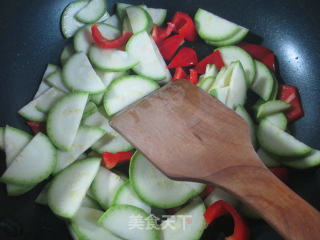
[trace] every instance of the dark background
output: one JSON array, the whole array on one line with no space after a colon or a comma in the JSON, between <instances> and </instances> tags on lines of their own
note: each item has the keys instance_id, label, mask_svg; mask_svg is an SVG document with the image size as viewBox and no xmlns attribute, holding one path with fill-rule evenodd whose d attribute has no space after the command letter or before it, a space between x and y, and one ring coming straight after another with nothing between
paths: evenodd
<instances>
[{"instance_id":1,"label":"dark background","mask_svg":"<svg viewBox=\"0 0 320 240\"><path fill-rule=\"evenodd\" d=\"M299 88L305 113L305 117L296 122L291 128L298 138L313 147L320 149L320 106L320 53L319 49L320 39L320 2L315 0L221 0L193 0L133 1L125 0L132 4L143 3L151 7L167 8L169 12L169 19L178 10L188 12L192 17L199 6L203 8L246 27L252 31L246 40L255 43L259 43L272 49L276 54L279 64L277 77L282 81L295 85ZM31 100L38 86L47 63L53 63L58 64L60 52L67 41L61 36L59 24L61 13L70 0L1 0L0 13L0 126L7 124L29 131L22 118L16 114L17 110ZM41 185L22 197L6 197L5 186L0 184L0 240L21 239L33 240L42 239L70 239L64 223L53 215L48 208L34 204L34 200L41 189ZM292 171L289 185L299 194L316 207L320 208L320 169L313 169L304 172ZM266 240L274 240L281 239L273 230L262 221L250 221L253 239ZM203 239L224 239L221 230L232 229L232 222L227 220L223 219L207 230ZM199 41L196 45L199 59L209 54L212 48ZM4 169L5 156L1 151L0 156L1 174ZM114 1L108 1L109 14L114 12Z\"/></svg>"}]
</instances>

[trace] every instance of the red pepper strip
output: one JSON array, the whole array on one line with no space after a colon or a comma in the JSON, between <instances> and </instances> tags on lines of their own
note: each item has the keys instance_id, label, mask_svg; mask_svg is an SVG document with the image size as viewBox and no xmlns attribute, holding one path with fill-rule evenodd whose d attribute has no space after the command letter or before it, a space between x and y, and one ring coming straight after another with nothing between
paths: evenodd
<instances>
[{"instance_id":1,"label":"red pepper strip","mask_svg":"<svg viewBox=\"0 0 320 240\"><path fill-rule=\"evenodd\" d=\"M129 161L133 155L133 153L129 152L120 152L116 153L104 152L102 155L102 159L104 164L107 169L111 169L115 167L117 164L122 162Z\"/></svg>"},{"instance_id":2,"label":"red pepper strip","mask_svg":"<svg viewBox=\"0 0 320 240\"><path fill-rule=\"evenodd\" d=\"M204 74L206 69L207 64L215 64L218 70L220 70L224 65L224 63L221 54L219 50L216 50L211 54L203 59L196 65L195 70L200 74Z\"/></svg>"},{"instance_id":3,"label":"red pepper strip","mask_svg":"<svg viewBox=\"0 0 320 240\"><path fill-rule=\"evenodd\" d=\"M168 21L168 26L165 28L158 27L155 23L153 26L152 33L151 32L152 37L156 44L158 44L164 40L168 37L170 36L173 31L175 25L173 23L169 22Z\"/></svg>"},{"instance_id":4,"label":"red pepper strip","mask_svg":"<svg viewBox=\"0 0 320 240\"><path fill-rule=\"evenodd\" d=\"M221 200L215 202L207 208L206 212L204 213L204 217L208 225L216 219L220 217L229 213L233 217L234 225L234 231L232 235L228 237L224 238L227 240L248 240L249 238L249 230L247 226L238 213L228 202Z\"/></svg>"},{"instance_id":5,"label":"red pepper strip","mask_svg":"<svg viewBox=\"0 0 320 240\"><path fill-rule=\"evenodd\" d=\"M195 41L197 35L195 26L192 19L188 14L181 12L176 12L176 13L173 18L172 22L175 26L174 28L174 32L181 34L186 40L191 41Z\"/></svg>"},{"instance_id":6,"label":"red pepper strip","mask_svg":"<svg viewBox=\"0 0 320 240\"><path fill-rule=\"evenodd\" d=\"M198 62L197 55L194 49L188 47L184 47L180 49L180 50L172 60L168 66L168 68L171 68L184 67L196 65Z\"/></svg>"},{"instance_id":7,"label":"red pepper strip","mask_svg":"<svg viewBox=\"0 0 320 240\"><path fill-rule=\"evenodd\" d=\"M175 73L172 79L173 81L176 80L187 79L188 77L184 70L182 69L184 68L179 67L177 69L176 67Z\"/></svg>"},{"instance_id":8,"label":"red pepper strip","mask_svg":"<svg viewBox=\"0 0 320 240\"><path fill-rule=\"evenodd\" d=\"M203 193L200 193L200 197L203 199L204 199L213 191L215 187L211 185L206 185L205 189L201 192Z\"/></svg>"},{"instance_id":9,"label":"red pepper strip","mask_svg":"<svg viewBox=\"0 0 320 240\"><path fill-rule=\"evenodd\" d=\"M188 79L192 84L197 84L198 82L198 72L194 69L190 69L190 73Z\"/></svg>"},{"instance_id":10,"label":"red pepper strip","mask_svg":"<svg viewBox=\"0 0 320 240\"><path fill-rule=\"evenodd\" d=\"M92 36L96 44L101 47L104 48L110 49L117 48L121 47L127 43L127 42L133 34L127 31L124 31L120 37L116 39L112 40L110 40L104 37L101 33L99 29L97 24L93 24L91 28Z\"/></svg>"},{"instance_id":11,"label":"red pepper strip","mask_svg":"<svg viewBox=\"0 0 320 240\"><path fill-rule=\"evenodd\" d=\"M162 56L165 60L170 60L174 55L178 48L183 44L184 40L183 36L181 35L175 35L166 39L160 43L159 42L158 48L159 46L159 50Z\"/></svg>"},{"instance_id":12,"label":"red pepper strip","mask_svg":"<svg viewBox=\"0 0 320 240\"><path fill-rule=\"evenodd\" d=\"M289 172L287 168L285 167L273 167L275 168L270 168L270 171L282 181L285 182L287 182L289 177Z\"/></svg>"},{"instance_id":13,"label":"red pepper strip","mask_svg":"<svg viewBox=\"0 0 320 240\"><path fill-rule=\"evenodd\" d=\"M272 51L269 49L265 47L259 45L247 43L239 43L238 46L245 50L247 52L254 58L258 60L263 61L261 60L269 54L272 54Z\"/></svg>"},{"instance_id":14,"label":"red pepper strip","mask_svg":"<svg viewBox=\"0 0 320 240\"><path fill-rule=\"evenodd\" d=\"M299 95L298 90L295 86L287 85L280 85L279 87L278 98L292 105L291 106L285 113L287 118L290 122L291 122L303 116L304 114Z\"/></svg>"},{"instance_id":15,"label":"red pepper strip","mask_svg":"<svg viewBox=\"0 0 320 240\"><path fill-rule=\"evenodd\" d=\"M39 133L37 132L41 132L45 134L46 134L46 124L43 122L38 122L30 121L25 122L27 123L34 133L35 134Z\"/></svg>"},{"instance_id":16,"label":"red pepper strip","mask_svg":"<svg viewBox=\"0 0 320 240\"><path fill-rule=\"evenodd\" d=\"M272 71L275 72L276 69L275 64L275 57L273 53L271 53L267 55L260 61L263 63Z\"/></svg>"}]
</instances>

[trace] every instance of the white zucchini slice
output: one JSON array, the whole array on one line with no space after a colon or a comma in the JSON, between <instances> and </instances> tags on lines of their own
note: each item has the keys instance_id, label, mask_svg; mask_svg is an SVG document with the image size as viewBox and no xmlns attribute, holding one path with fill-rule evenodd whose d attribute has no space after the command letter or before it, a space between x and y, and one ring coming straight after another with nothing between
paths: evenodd
<instances>
[{"instance_id":1,"label":"white zucchini slice","mask_svg":"<svg viewBox=\"0 0 320 240\"><path fill-rule=\"evenodd\" d=\"M67 227L70 235L72 239L73 240L80 240L80 239L76 233L72 228L71 224L67 223Z\"/></svg>"},{"instance_id":2,"label":"white zucchini slice","mask_svg":"<svg viewBox=\"0 0 320 240\"><path fill-rule=\"evenodd\" d=\"M50 184L50 182L48 183L44 186L39 194L35 200L36 203L42 205L48 205L48 192Z\"/></svg>"},{"instance_id":3,"label":"white zucchini slice","mask_svg":"<svg viewBox=\"0 0 320 240\"><path fill-rule=\"evenodd\" d=\"M73 47L73 44L72 43L68 43L63 49L60 55L60 61L61 65L64 65L69 58L70 57L75 53L75 51Z\"/></svg>"},{"instance_id":4,"label":"white zucchini slice","mask_svg":"<svg viewBox=\"0 0 320 240\"><path fill-rule=\"evenodd\" d=\"M103 17L101 17L95 22L101 23L107 20L110 16L110 15L106 10L105 13L101 16Z\"/></svg>"},{"instance_id":5,"label":"white zucchini slice","mask_svg":"<svg viewBox=\"0 0 320 240\"><path fill-rule=\"evenodd\" d=\"M106 0L90 0L87 5L82 8L81 10L77 12L76 17L77 20L82 22L85 23L93 23L100 19L103 16L107 9L107 5Z\"/></svg>"},{"instance_id":6,"label":"white zucchini slice","mask_svg":"<svg viewBox=\"0 0 320 240\"><path fill-rule=\"evenodd\" d=\"M226 104L227 99L229 95L230 89L230 87L225 87L221 88L215 88L211 90L210 91L209 93L218 100L224 104Z\"/></svg>"},{"instance_id":7,"label":"white zucchini slice","mask_svg":"<svg viewBox=\"0 0 320 240\"><path fill-rule=\"evenodd\" d=\"M284 113L280 112L281 113L276 113L268 116L264 118L265 120L269 121L274 125L279 128L283 130L286 130L288 121Z\"/></svg>"},{"instance_id":8,"label":"white zucchini slice","mask_svg":"<svg viewBox=\"0 0 320 240\"><path fill-rule=\"evenodd\" d=\"M244 105L246 101L247 93L247 85L246 78L244 70L240 61L236 61L234 66L233 69L230 81L229 89L230 88L226 103L227 106L232 109L239 105Z\"/></svg>"},{"instance_id":9,"label":"white zucchini slice","mask_svg":"<svg viewBox=\"0 0 320 240\"><path fill-rule=\"evenodd\" d=\"M254 122L249 114L246 110L242 105L238 105L235 109L235 112L238 114L248 123L249 131L251 142L254 148L258 147L257 146L256 131L256 126Z\"/></svg>"},{"instance_id":10,"label":"white zucchini slice","mask_svg":"<svg viewBox=\"0 0 320 240\"><path fill-rule=\"evenodd\" d=\"M124 31L133 32L132 28L130 24L130 20L129 22L128 16L125 16L122 22L122 31Z\"/></svg>"},{"instance_id":11,"label":"white zucchini slice","mask_svg":"<svg viewBox=\"0 0 320 240\"><path fill-rule=\"evenodd\" d=\"M257 137L260 144L263 149L269 152L278 156L285 157L302 157L308 155L313 149L298 140L288 133L278 128L268 121L262 120L259 125L257 133Z\"/></svg>"},{"instance_id":12,"label":"white zucchini slice","mask_svg":"<svg viewBox=\"0 0 320 240\"><path fill-rule=\"evenodd\" d=\"M217 76L216 75L216 79L213 84L210 90L213 89L218 88L222 88L226 87L230 85L231 78L233 70L234 67L236 62L232 62L231 64L226 67L221 68L221 69Z\"/></svg>"},{"instance_id":13,"label":"white zucchini slice","mask_svg":"<svg viewBox=\"0 0 320 240\"><path fill-rule=\"evenodd\" d=\"M114 49L107 49L96 46L92 46L89 50L89 57L93 65L97 68L101 70L107 71L122 72L130 69L137 65L139 63L136 59L132 57L125 51Z\"/></svg>"},{"instance_id":14,"label":"white zucchini slice","mask_svg":"<svg viewBox=\"0 0 320 240\"><path fill-rule=\"evenodd\" d=\"M133 67L133 70L139 75L151 78L151 79L159 81L163 80L168 81L167 78L168 71L167 67L163 65L164 60L157 52L159 51L155 44L153 40L146 31L144 31L135 34L131 37L126 46L126 50L132 58L134 58L139 61L139 64Z\"/></svg>"},{"instance_id":15,"label":"white zucchini slice","mask_svg":"<svg viewBox=\"0 0 320 240\"><path fill-rule=\"evenodd\" d=\"M36 93L34 97L34 99L38 98L40 96L46 91L50 88L50 84L49 86L45 81L42 81L45 79L42 79L42 80Z\"/></svg>"},{"instance_id":16,"label":"white zucchini slice","mask_svg":"<svg viewBox=\"0 0 320 240\"><path fill-rule=\"evenodd\" d=\"M0 127L0 149L3 150L4 150L5 146L4 145L4 128L2 127Z\"/></svg>"},{"instance_id":17,"label":"white zucchini slice","mask_svg":"<svg viewBox=\"0 0 320 240\"><path fill-rule=\"evenodd\" d=\"M134 191L131 186L129 180L128 180L120 186L115 195L112 201L112 205L118 205L125 204L130 205L143 209L146 213L150 214L151 212L151 207L140 199Z\"/></svg>"},{"instance_id":18,"label":"white zucchini slice","mask_svg":"<svg viewBox=\"0 0 320 240\"><path fill-rule=\"evenodd\" d=\"M107 169L103 167L100 167L96 176L93 181L90 189L93 196L95 200L99 203L102 208L106 210L107 209L111 206L112 200L120 186L124 183L124 181L121 177Z\"/></svg>"},{"instance_id":19,"label":"white zucchini slice","mask_svg":"<svg viewBox=\"0 0 320 240\"><path fill-rule=\"evenodd\" d=\"M35 185L21 185L11 184L7 184L7 192L8 196L19 196L31 190L31 189L35 187Z\"/></svg>"},{"instance_id":20,"label":"white zucchini slice","mask_svg":"<svg viewBox=\"0 0 320 240\"><path fill-rule=\"evenodd\" d=\"M104 23L114 27L118 29L121 29L121 22L119 20L117 15L115 14L114 14L104 21L102 22Z\"/></svg>"},{"instance_id":21,"label":"white zucchini slice","mask_svg":"<svg viewBox=\"0 0 320 240\"><path fill-rule=\"evenodd\" d=\"M252 85L249 87L264 100L267 101L269 100L272 93L273 87L274 82L272 74L268 68L261 62L257 60L254 60L256 69L256 73Z\"/></svg>"},{"instance_id":22,"label":"white zucchini slice","mask_svg":"<svg viewBox=\"0 0 320 240\"><path fill-rule=\"evenodd\" d=\"M203 190L204 184L196 183L192 182L179 181L171 180L161 172L149 161L141 154L138 152L136 152L131 160L130 165L129 171L130 181L132 187L139 197L141 199L145 202L152 206L160 208L171 208L179 206L183 204Z\"/></svg>"},{"instance_id":23,"label":"white zucchini slice","mask_svg":"<svg viewBox=\"0 0 320 240\"><path fill-rule=\"evenodd\" d=\"M202 80L196 85L205 91L207 91L208 92L212 86L215 80L215 77L209 76L210 77L202 78Z\"/></svg>"},{"instance_id":24,"label":"white zucchini slice","mask_svg":"<svg viewBox=\"0 0 320 240\"><path fill-rule=\"evenodd\" d=\"M117 79L110 84L105 94L104 99L104 105L106 113L110 116L118 112L127 106L131 104L149 94L160 87L155 81L141 76L127 75L129 76L124 76Z\"/></svg>"},{"instance_id":25,"label":"white zucchini slice","mask_svg":"<svg viewBox=\"0 0 320 240\"><path fill-rule=\"evenodd\" d=\"M167 13L167 9L155 8L147 8L147 11L151 17L154 24L158 24L156 25L160 26L164 23Z\"/></svg>"},{"instance_id":26,"label":"white zucchini slice","mask_svg":"<svg viewBox=\"0 0 320 240\"><path fill-rule=\"evenodd\" d=\"M278 94L278 90L279 84L274 74L273 73L274 85L273 83L273 88L270 98L270 100L275 100L277 98Z\"/></svg>"},{"instance_id":27,"label":"white zucchini slice","mask_svg":"<svg viewBox=\"0 0 320 240\"><path fill-rule=\"evenodd\" d=\"M101 208L99 204L92 198L88 196L88 193L84 198L81 203L81 207L84 207L94 209L101 210Z\"/></svg>"},{"instance_id":28,"label":"white zucchini slice","mask_svg":"<svg viewBox=\"0 0 320 240\"><path fill-rule=\"evenodd\" d=\"M76 234L80 239L103 240L120 240L122 239L118 237L113 234L98 224L98 221L101 216L105 213L99 210L86 207L80 207L80 208L72 219L71 221L72 227Z\"/></svg>"},{"instance_id":29,"label":"white zucchini slice","mask_svg":"<svg viewBox=\"0 0 320 240\"><path fill-rule=\"evenodd\" d=\"M100 93L96 94L93 94L89 95L89 100L93 102L94 103L99 106L102 102L104 97L104 93Z\"/></svg>"},{"instance_id":30,"label":"white zucchini slice","mask_svg":"<svg viewBox=\"0 0 320 240\"><path fill-rule=\"evenodd\" d=\"M19 110L18 113L21 116L26 119L30 121L43 122L46 120L46 114L38 110L36 107L39 101L39 97L30 102ZM48 88L50 88L50 87L48 84ZM48 90L49 89L45 90L48 91ZM42 94L44 94L43 92Z\"/></svg>"},{"instance_id":31,"label":"white zucchini slice","mask_svg":"<svg viewBox=\"0 0 320 240\"><path fill-rule=\"evenodd\" d=\"M56 215L66 218L72 218L80 207L83 200L99 168L101 159L99 158L90 158L77 161L65 169L61 172L53 179L48 191L48 205Z\"/></svg>"},{"instance_id":32,"label":"white zucchini slice","mask_svg":"<svg viewBox=\"0 0 320 240\"><path fill-rule=\"evenodd\" d=\"M126 15L125 9L130 6L132 6L131 4L121 3L117 3L116 6L116 10L118 18L122 21L123 21L123 20Z\"/></svg>"},{"instance_id":33,"label":"white zucchini slice","mask_svg":"<svg viewBox=\"0 0 320 240\"><path fill-rule=\"evenodd\" d=\"M105 131L97 127L89 126L80 126L78 130L75 138L69 151L62 151L58 150L57 153L57 162L56 167L53 173L56 174L71 164L83 153L87 150L99 139L105 134Z\"/></svg>"},{"instance_id":34,"label":"white zucchini slice","mask_svg":"<svg viewBox=\"0 0 320 240\"><path fill-rule=\"evenodd\" d=\"M199 77L205 78L208 77L213 77L215 78L217 76L218 72L218 70L214 64L207 64L206 69L204 74Z\"/></svg>"},{"instance_id":35,"label":"white zucchini slice","mask_svg":"<svg viewBox=\"0 0 320 240\"><path fill-rule=\"evenodd\" d=\"M118 134L109 124L109 120L99 111L97 111L92 114L84 119L83 122L84 125L93 126L98 127L102 129L108 134L112 137L117 136Z\"/></svg>"},{"instance_id":36,"label":"white zucchini slice","mask_svg":"<svg viewBox=\"0 0 320 240\"><path fill-rule=\"evenodd\" d=\"M106 87L108 87L112 81L116 79L125 75L127 75L127 72L123 71L124 72L117 72L107 71L103 71L96 69L96 72Z\"/></svg>"},{"instance_id":37,"label":"white zucchini slice","mask_svg":"<svg viewBox=\"0 0 320 240\"><path fill-rule=\"evenodd\" d=\"M270 168L277 167L281 166L281 163L275 159L275 158L271 156L261 148L259 148L257 152L258 155L261 160L265 165L266 167Z\"/></svg>"},{"instance_id":38,"label":"white zucchini slice","mask_svg":"<svg viewBox=\"0 0 320 240\"><path fill-rule=\"evenodd\" d=\"M93 114L98 111L98 109L95 103L94 103L90 101L88 101L85 107L84 112L82 118L83 119L84 119L89 116Z\"/></svg>"},{"instance_id":39,"label":"white zucchini slice","mask_svg":"<svg viewBox=\"0 0 320 240\"><path fill-rule=\"evenodd\" d=\"M104 152L112 152L110 153L125 152L130 151L134 149L134 147L120 135L118 134L115 136L111 136L108 134L106 134L106 135L96 142L92 147L93 150L101 154Z\"/></svg>"},{"instance_id":40,"label":"white zucchini slice","mask_svg":"<svg viewBox=\"0 0 320 240\"><path fill-rule=\"evenodd\" d=\"M207 208L208 207L215 202L221 200L223 200L227 202L232 205L232 206L237 207L239 203L239 201L235 196L224 190L218 187L215 187L213 191L208 195L204 201L205 204Z\"/></svg>"},{"instance_id":41,"label":"white zucchini slice","mask_svg":"<svg viewBox=\"0 0 320 240\"><path fill-rule=\"evenodd\" d=\"M299 169L306 169L318 166L319 164L320 166L320 151L318 150L312 150L312 152L306 156L302 158L291 160L285 160L281 161L281 163L289 167Z\"/></svg>"},{"instance_id":42,"label":"white zucchini slice","mask_svg":"<svg viewBox=\"0 0 320 240\"><path fill-rule=\"evenodd\" d=\"M58 100L66 94L54 87L52 87L49 89L39 97L37 103L36 108L40 111L44 113L47 113Z\"/></svg>"},{"instance_id":43,"label":"white zucchini slice","mask_svg":"<svg viewBox=\"0 0 320 240\"><path fill-rule=\"evenodd\" d=\"M198 196L186 206L181 209L175 215L171 216L166 220L162 222L160 227L161 231L160 232L160 240L187 240L200 239L207 225L207 224L203 215L206 210L205 206L202 200Z\"/></svg>"},{"instance_id":44,"label":"white zucchini slice","mask_svg":"<svg viewBox=\"0 0 320 240\"><path fill-rule=\"evenodd\" d=\"M241 48L237 46L228 46L224 47L218 48L224 61L225 65L228 65L235 61L239 60L241 63L245 71L247 79L247 82L249 86L252 84L254 79L256 70L255 68L255 64L251 56L245 51Z\"/></svg>"},{"instance_id":45,"label":"white zucchini slice","mask_svg":"<svg viewBox=\"0 0 320 240\"><path fill-rule=\"evenodd\" d=\"M145 31L150 32L153 26L153 22L151 17L147 11L141 7L137 6L130 6L125 9L129 20L130 25L133 31L133 33L136 33L141 31Z\"/></svg>"},{"instance_id":46,"label":"white zucchini slice","mask_svg":"<svg viewBox=\"0 0 320 240\"><path fill-rule=\"evenodd\" d=\"M262 104L258 107L257 116L258 119L261 118L271 115L276 113L281 112L291 107L291 105L281 100L270 100L272 101L268 101Z\"/></svg>"},{"instance_id":47,"label":"white zucchini slice","mask_svg":"<svg viewBox=\"0 0 320 240\"><path fill-rule=\"evenodd\" d=\"M85 53L81 52L77 53L70 57L64 66L62 72L63 80L68 89L72 91L78 91L90 93L94 94L95 93L99 93L104 92L106 88L99 77L94 70L90 62Z\"/></svg>"},{"instance_id":48,"label":"white zucchini slice","mask_svg":"<svg viewBox=\"0 0 320 240\"><path fill-rule=\"evenodd\" d=\"M22 151L27 144L31 141L32 137L31 135L21 130L7 125L4 130L3 141L4 139L4 148L6 155L6 166L9 167L18 154Z\"/></svg>"},{"instance_id":49,"label":"white zucchini slice","mask_svg":"<svg viewBox=\"0 0 320 240\"><path fill-rule=\"evenodd\" d=\"M85 107L88 99L88 94L82 93L70 93L60 99L50 111L48 116L47 127L47 133L49 137L58 148L62 150L66 151L70 149L75 138L78 130L83 113Z\"/></svg>"},{"instance_id":50,"label":"white zucchini slice","mask_svg":"<svg viewBox=\"0 0 320 240\"><path fill-rule=\"evenodd\" d=\"M52 73L59 69L59 67L53 64L48 64L42 78L42 80L36 93L34 97L34 99L35 99L45 92L47 90L51 87L50 86L44 82L44 79Z\"/></svg>"},{"instance_id":51,"label":"white zucchini slice","mask_svg":"<svg viewBox=\"0 0 320 240\"><path fill-rule=\"evenodd\" d=\"M101 217L98 222L101 225L105 228L109 230L116 235L124 239L137 240L159 240L159 233L155 228L155 224L152 218L148 216L148 214L141 209L130 205L117 205L109 208ZM134 227L134 218L139 219L139 228Z\"/></svg>"},{"instance_id":52,"label":"white zucchini slice","mask_svg":"<svg viewBox=\"0 0 320 240\"><path fill-rule=\"evenodd\" d=\"M71 38L79 28L83 26L84 24L76 19L75 16L76 14L88 4L88 0L78 0L80 1L75 1L70 3L64 10L62 14L61 21L61 29L63 34L65 38Z\"/></svg>"},{"instance_id":53,"label":"white zucchini slice","mask_svg":"<svg viewBox=\"0 0 320 240\"><path fill-rule=\"evenodd\" d=\"M51 174L55 167L57 159L56 150L46 135L38 133L27 145L17 156L12 162L5 172L1 177L2 181L9 183L25 185L33 185L38 183L47 178Z\"/></svg>"},{"instance_id":54,"label":"white zucchini slice","mask_svg":"<svg viewBox=\"0 0 320 240\"><path fill-rule=\"evenodd\" d=\"M195 24L198 34L204 39L214 41L220 41L225 40L231 37L237 33L240 29L240 26L220 17L209 12L203 9L199 8L196 13L195 16Z\"/></svg>"},{"instance_id":55,"label":"white zucchini slice","mask_svg":"<svg viewBox=\"0 0 320 240\"><path fill-rule=\"evenodd\" d=\"M234 45L238 43L246 36L249 31L249 29L239 26L240 28L240 30L232 36L230 38L223 40L219 41L215 41L205 40L209 45L218 46L216 47L221 47L225 46Z\"/></svg>"},{"instance_id":56,"label":"white zucchini slice","mask_svg":"<svg viewBox=\"0 0 320 240\"><path fill-rule=\"evenodd\" d=\"M68 93L69 91L69 90L65 85L63 82L62 78L62 74L60 69L59 69L52 73L47 77L46 76L45 81L49 86L54 87L65 93Z\"/></svg>"},{"instance_id":57,"label":"white zucchini slice","mask_svg":"<svg viewBox=\"0 0 320 240\"><path fill-rule=\"evenodd\" d=\"M74 37L74 47L75 51L88 53L88 51L90 47L94 41L92 37L91 28L92 24L90 24L83 27L78 30ZM98 24L98 28L102 35L108 39L111 40L118 38L121 34L121 33L118 29L106 24L102 23Z\"/></svg>"}]
</instances>

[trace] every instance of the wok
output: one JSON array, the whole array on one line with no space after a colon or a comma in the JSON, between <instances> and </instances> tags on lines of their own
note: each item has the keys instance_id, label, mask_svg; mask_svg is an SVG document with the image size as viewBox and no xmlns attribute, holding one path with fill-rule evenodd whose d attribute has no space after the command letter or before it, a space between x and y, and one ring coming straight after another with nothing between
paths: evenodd
<instances>
[{"instance_id":1,"label":"wok","mask_svg":"<svg viewBox=\"0 0 320 240\"><path fill-rule=\"evenodd\" d=\"M146 4L153 7L168 8L168 20L177 10L187 12L193 16L196 10L200 7L213 12L232 21L249 28L251 33L244 39L249 42L261 44L271 49L275 52L279 65L277 77L280 81L297 86L300 90L305 116L290 126L297 138L315 148L320 149L320 52L319 48L320 38L320 2L313 0L292 0L288 1L268 0L220 0L162 0L126 1L135 4ZM47 63L59 63L59 54L67 40L63 38L60 32L59 22L61 13L70 0L2 0L0 10L0 126L7 124L29 131L23 119L15 113L31 99L37 88ZM63 221L54 216L48 208L34 204L34 199L40 191L43 184L21 197L7 197L4 185L0 184L0 239L6 240L17 239L35 240L40 239L71 239ZM291 171L289 186L318 209L320 205L320 169L315 168L307 171ZM276 240L282 238L264 222L260 221L249 221L253 240ZM232 228L232 221L226 218L219 221L205 232L202 239L224 239L222 231L229 235ZM199 40L196 45L199 59L207 55L213 49ZM0 169L2 174L4 170L5 155L1 151L0 156ZM108 0L108 7L109 13L114 12L115 1Z\"/></svg>"}]
</instances>

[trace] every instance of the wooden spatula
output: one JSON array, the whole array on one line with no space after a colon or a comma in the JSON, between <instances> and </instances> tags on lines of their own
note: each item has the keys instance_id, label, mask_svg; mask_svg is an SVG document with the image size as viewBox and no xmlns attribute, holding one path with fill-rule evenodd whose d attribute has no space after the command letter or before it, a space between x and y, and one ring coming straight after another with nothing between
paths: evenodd
<instances>
[{"instance_id":1,"label":"wooden spatula","mask_svg":"<svg viewBox=\"0 0 320 240\"><path fill-rule=\"evenodd\" d=\"M251 145L247 123L241 117L208 94L199 88L185 80L178 80L165 86L119 113L111 119L110 124L114 128L131 143L156 166L169 177L178 180L191 180L213 184L223 188L235 195L254 209L286 239L294 240L320 240L320 215L317 211L280 181L264 166Z\"/></svg>"}]
</instances>

